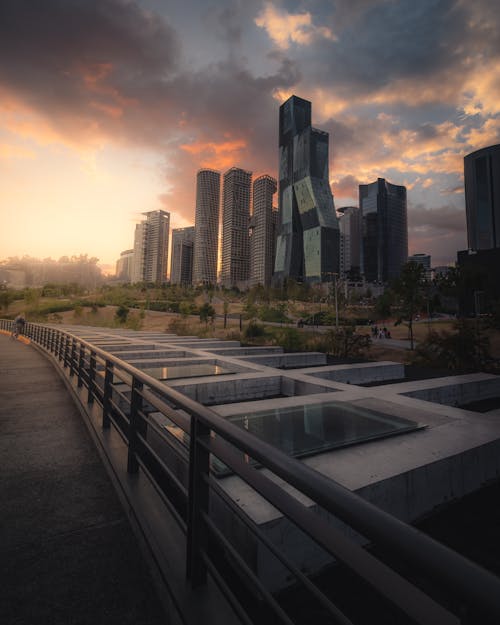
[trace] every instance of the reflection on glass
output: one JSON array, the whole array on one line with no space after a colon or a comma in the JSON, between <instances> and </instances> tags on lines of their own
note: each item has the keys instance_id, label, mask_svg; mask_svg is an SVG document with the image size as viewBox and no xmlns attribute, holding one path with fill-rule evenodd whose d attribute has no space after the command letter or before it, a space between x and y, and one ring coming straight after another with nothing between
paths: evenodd
<instances>
[{"instance_id":1,"label":"reflection on glass","mask_svg":"<svg viewBox=\"0 0 500 625\"><path fill-rule=\"evenodd\" d=\"M225 368L218 365L205 363L197 364L173 365L157 367L145 367L140 369L149 375L159 380L169 380L183 378L218 375L235 373L229 369Z\"/></svg>"},{"instance_id":2,"label":"reflection on glass","mask_svg":"<svg viewBox=\"0 0 500 625\"><path fill-rule=\"evenodd\" d=\"M332 401L322 404L301 405L294 407L280 408L254 413L229 417L230 421L251 432L266 442L277 447L291 456L302 456L414 430L424 427L416 422L364 408L353 404Z\"/></svg>"}]
</instances>

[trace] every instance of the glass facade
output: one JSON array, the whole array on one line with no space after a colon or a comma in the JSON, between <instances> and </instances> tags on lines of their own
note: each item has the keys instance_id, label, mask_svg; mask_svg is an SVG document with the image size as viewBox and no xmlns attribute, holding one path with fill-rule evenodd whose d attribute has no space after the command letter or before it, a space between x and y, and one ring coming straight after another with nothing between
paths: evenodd
<instances>
[{"instance_id":1,"label":"glass facade","mask_svg":"<svg viewBox=\"0 0 500 625\"><path fill-rule=\"evenodd\" d=\"M468 247L473 250L488 249L500 247L500 144L484 148L468 155L464 159L464 168Z\"/></svg>"},{"instance_id":2,"label":"glass facade","mask_svg":"<svg viewBox=\"0 0 500 625\"><path fill-rule=\"evenodd\" d=\"M311 103L292 95L280 108L279 153L280 170L279 191L279 227L274 272L274 281L281 285L285 279L292 278L298 281L317 282L333 280L333 274L339 272L339 229L329 182L328 150L329 134L311 127Z\"/></svg>"},{"instance_id":3,"label":"glass facade","mask_svg":"<svg viewBox=\"0 0 500 625\"><path fill-rule=\"evenodd\" d=\"M191 285L192 281L193 252L193 248L195 233L195 227L186 227L188 228L174 229L172 232L172 255L171 260L170 283L184 285L184 286Z\"/></svg>"},{"instance_id":4,"label":"glass facade","mask_svg":"<svg viewBox=\"0 0 500 625\"><path fill-rule=\"evenodd\" d=\"M406 263L408 255L408 241L406 187L388 183L385 179L379 178L376 182L359 186L359 204L362 217L362 248L363 270L366 281L371 282L385 283L400 276L401 267Z\"/></svg>"}]
</instances>

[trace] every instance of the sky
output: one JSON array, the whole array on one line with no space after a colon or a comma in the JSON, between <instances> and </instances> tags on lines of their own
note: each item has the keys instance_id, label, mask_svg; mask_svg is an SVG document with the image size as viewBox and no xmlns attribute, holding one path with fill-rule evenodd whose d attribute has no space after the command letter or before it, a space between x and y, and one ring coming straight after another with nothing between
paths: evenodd
<instances>
[{"instance_id":1,"label":"sky","mask_svg":"<svg viewBox=\"0 0 500 625\"><path fill-rule=\"evenodd\" d=\"M497 0L303 0L176 0L1 0L0 5L0 260L11 256L58 257L82 254L98 257L103 268L112 271L121 251L132 247L134 228L144 212L161 208L171 213L171 227L185 227L194 223L196 171L206 166L224 171L233 166L278 176L278 108L293 93L312 102L313 126L330 132L330 179L336 207L358 204L358 186L382 178L408 188L409 253L431 253L433 266L454 263L456 250L466 248L463 155L500 141L500 19Z\"/></svg>"}]
</instances>

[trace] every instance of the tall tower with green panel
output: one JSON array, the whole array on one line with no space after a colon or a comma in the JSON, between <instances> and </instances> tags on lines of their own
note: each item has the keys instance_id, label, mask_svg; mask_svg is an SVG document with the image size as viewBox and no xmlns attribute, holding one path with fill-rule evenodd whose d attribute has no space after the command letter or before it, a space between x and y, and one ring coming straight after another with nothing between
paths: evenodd
<instances>
[{"instance_id":1,"label":"tall tower with green panel","mask_svg":"<svg viewBox=\"0 0 500 625\"><path fill-rule=\"evenodd\" d=\"M332 281L339 270L339 252L340 246L339 227L329 181L329 134L311 126L311 102L293 95L280 107L279 130L279 224L274 273L274 282L278 285L289 279L308 283Z\"/></svg>"}]
</instances>

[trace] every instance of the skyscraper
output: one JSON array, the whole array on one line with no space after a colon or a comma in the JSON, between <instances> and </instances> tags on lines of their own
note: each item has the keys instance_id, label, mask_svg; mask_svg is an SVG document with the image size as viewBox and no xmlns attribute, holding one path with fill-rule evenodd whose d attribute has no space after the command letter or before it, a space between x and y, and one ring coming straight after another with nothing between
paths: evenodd
<instances>
[{"instance_id":1,"label":"skyscraper","mask_svg":"<svg viewBox=\"0 0 500 625\"><path fill-rule=\"evenodd\" d=\"M225 287L242 286L249 280L249 227L251 183L252 172L233 167L226 172L223 177L223 208L222 253L222 266L221 281Z\"/></svg>"},{"instance_id":2,"label":"skyscraper","mask_svg":"<svg viewBox=\"0 0 500 625\"><path fill-rule=\"evenodd\" d=\"M193 248L195 232L195 227L187 227L172 230L172 250L171 261L170 280L171 284L177 284L185 286L191 285L192 281L193 257Z\"/></svg>"},{"instance_id":3,"label":"skyscraper","mask_svg":"<svg viewBox=\"0 0 500 625\"><path fill-rule=\"evenodd\" d=\"M359 207L342 207L338 209L339 217L340 241L340 272L342 276L354 278L360 276L361 270L361 227L360 212Z\"/></svg>"},{"instance_id":4,"label":"skyscraper","mask_svg":"<svg viewBox=\"0 0 500 625\"><path fill-rule=\"evenodd\" d=\"M121 252L120 257L116 264L116 278L122 280L126 282L130 282L132 273L134 250L132 249Z\"/></svg>"},{"instance_id":5,"label":"skyscraper","mask_svg":"<svg viewBox=\"0 0 500 625\"><path fill-rule=\"evenodd\" d=\"M250 269L249 286L260 284L266 287L270 286L273 272L275 251L277 211L273 210L273 197L277 189L277 180L268 175L262 175L255 180L253 186L253 209L250 224L251 237L250 242Z\"/></svg>"},{"instance_id":6,"label":"skyscraper","mask_svg":"<svg viewBox=\"0 0 500 625\"><path fill-rule=\"evenodd\" d=\"M339 228L329 181L329 134L311 127L311 103L294 95L280 107L279 124L279 231L277 243L274 280L279 284L289 277L301 281L314 282L331 281L333 274L339 272Z\"/></svg>"},{"instance_id":7,"label":"skyscraper","mask_svg":"<svg viewBox=\"0 0 500 625\"><path fill-rule=\"evenodd\" d=\"M134 241L134 251L132 273L132 282L146 282L161 283L166 281L168 252L168 244L170 213L161 210L142 213L147 218L136 225Z\"/></svg>"},{"instance_id":8,"label":"skyscraper","mask_svg":"<svg viewBox=\"0 0 500 625\"><path fill-rule=\"evenodd\" d=\"M208 169L204 169L197 172L195 224L193 263L193 284L210 284L215 285L217 281L217 263L220 193L220 172Z\"/></svg>"},{"instance_id":9,"label":"skyscraper","mask_svg":"<svg viewBox=\"0 0 500 625\"><path fill-rule=\"evenodd\" d=\"M489 249L500 247L500 144L483 148L464 157L464 171L468 248L474 250Z\"/></svg>"},{"instance_id":10,"label":"skyscraper","mask_svg":"<svg viewBox=\"0 0 500 625\"><path fill-rule=\"evenodd\" d=\"M408 252L407 211L406 190L404 186L394 185L379 177L376 182L364 185L359 185L359 204L362 216L363 250L363 267L365 279L369 282L378 282L385 283L399 276L402 265L407 262Z\"/></svg>"},{"instance_id":11,"label":"skyscraper","mask_svg":"<svg viewBox=\"0 0 500 625\"><path fill-rule=\"evenodd\" d=\"M409 258L406 260L409 262L413 262L420 265L424 268L425 274L426 279L430 280L432 271L431 268L431 256L427 254L421 253L417 253L407 257Z\"/></svg>"}]
</instances>

